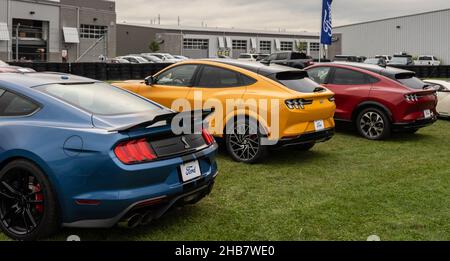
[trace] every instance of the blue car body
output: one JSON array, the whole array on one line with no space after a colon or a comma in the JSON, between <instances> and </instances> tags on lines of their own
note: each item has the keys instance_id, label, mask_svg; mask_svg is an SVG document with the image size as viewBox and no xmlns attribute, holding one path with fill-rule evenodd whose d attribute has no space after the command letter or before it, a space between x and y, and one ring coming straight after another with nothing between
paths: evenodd
<instances>
[{"instance_id":1,"label":"blue car body","mask_svg":"<svg viewBox=\"0 0 450 261\"><path fill-rule=\"evenodd\" d=\"M71 227L110 227L142 208L151 209L155 219L160 217L175 203L192 199L192 195L205 196L211 191L217 171L215 159L217 148L215 143L154 161L138 164L123 164L113 151L116 145L126 140L145 137L150 140L154 137L171 132L170 125L166 124L158 127L131 129L127 131L110 131L125 125L144 122L160 114L170 113L168 109L149 101L154 106L158 106L158 110L149 115L127 115L107 116L95 115L36 89L36 87L51 84L93 83L95 80L68 75L45 73L32 73L28 74L0 74L0 89L17 94L32 101L40 107L30 115L14 117L0 117L0 169L15 159L26 159L36 164L47 175L57 196L63 226ZM202 176L186 183L182 181L180 174L180 164L199 160Z\"/></svg>"}]
</instances>

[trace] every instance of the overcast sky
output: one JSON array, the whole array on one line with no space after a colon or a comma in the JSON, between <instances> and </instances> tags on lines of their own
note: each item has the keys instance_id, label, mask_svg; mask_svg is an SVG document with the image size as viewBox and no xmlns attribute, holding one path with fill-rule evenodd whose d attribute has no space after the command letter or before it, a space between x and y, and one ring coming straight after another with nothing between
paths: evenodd
<instances>
[{"instance_id":1,"label":"overcast sky","mask_svg":"<svg viewBox=\"0 0 450 261\"><path fill-rule=\"evenodd\" d=\"M177 24L177 17L180 16L182 26L201 26L203 20L209 27L231 27L247 29L255 29L278 30L279 28L296 31L319 31L321 7L322 0L116 0L118 17L118 22L139 23L149 23L160 14L162 24L172 25ZM333 22L335 26L358 22L410 14L441 9L450 8L450 0L333 0Z\"/></svg>"}]
</instances>

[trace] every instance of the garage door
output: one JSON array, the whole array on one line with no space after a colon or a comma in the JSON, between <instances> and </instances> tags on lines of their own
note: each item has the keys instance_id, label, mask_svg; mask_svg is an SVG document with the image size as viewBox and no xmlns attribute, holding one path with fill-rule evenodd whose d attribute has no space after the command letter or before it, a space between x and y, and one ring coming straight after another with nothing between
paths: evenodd
<instances>
[{"instance_id":1,"label":"garage door","mask_svg":"<svg viewBox=\"0 0 450 261\"><path fill-rule=\"evenodd\" d=\"M185 38L183 41L183 55L193 59L209 58L209 39L195 39Z\"/></svg>"},{"instance_id":2,"label":"garage door","mask_svg":"<svg viewBox=\"0 0 450 261\"><path fill-rule=\"evenodd\" d=\"M233 40L232 43L232 57L234 58L238 58L241 53L247 53L248 51L248 41L246 40Z\"/></svg>"}]
</instances>

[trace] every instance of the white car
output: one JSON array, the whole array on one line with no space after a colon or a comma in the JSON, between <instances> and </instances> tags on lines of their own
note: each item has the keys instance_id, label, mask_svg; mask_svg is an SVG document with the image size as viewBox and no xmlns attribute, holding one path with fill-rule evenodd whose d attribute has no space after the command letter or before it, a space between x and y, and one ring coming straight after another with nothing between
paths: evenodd
<instances>
[{"instance_id":1,"label":"white car","mask_svg":"<svg viewBox=\"0 0 450 261\"><path fill-rule=\"evenodd\" d=\"M162 60L163 62L170 63L176 63L181 61L183 60L177 59L170 54L168 53L146 53L142 55L150 55L155 56Z\"/></svg>"},{"instance_id":2,"label":"white car","mask_svg":"<svg viewBox=\"0 0 450 261\"><path fill-rule=\"evenodd\" d=\"M417 60L414 61L415 66L416 65L427 66L439 66L441 65L441 61L439 60L434 56L430 55L420 55Z\"/></svg>"},{"instance_id":3,"label":"white car","mask_svg":"<svg viewBox=\"0 0 450 261\"><path fill-rule=\"evenodd\" d=\"M386 62L387 63L388 63L392 60L392 56L388 55L377 55L373 58L384 58Z\"/></svg>"},{"instance_id":4,"label":"white car","mask_svg":"<svg viewBox=\"0 0 450 261\"><path fill-rule=\"evenodd\" d=\"M150 63L150 62L142 57L138 56L129 55L125 56L116 57L116 59L123 59L128 61L133 64L145 64Z\"/></svg>"},{"instance_id":5,"label":"white car","mask_svg":"<svg viewBox=\"0 0 450 261\"><path fill-rule=\"evenodd\" d=\"M237 59L237 60L248 61L257 61L257 57L258 59L259 54L242 53L241 53Z\"/></svg>"},{"instance_id":6,"label":"white car","mask_svg":"<svg viewBox=\"0 0 450 261\"><path fill-rule=\"evenodd\" d=\"M9 66L9 65L1 60L0 61L0 66Z\"/></svg>"},{"instance_id":7,"label":"white car","mask_svg":"<svg viewBox=\"0 0 450 261\"><path fill-rule=\"evenodd\" d=\"M187 57L186 56L178 55L177 55L173 55L174 58L182 60L183 61L191 59Z\"/></svg>"},{"instance_id":8,"label":"white car","mask_svg":"<svg viewBox=\"0 0 450 261\"><path fill-rule=\"evenodd\" d=\"M450 82L441 80L425 80L424 82L431 85L436 85L435 89L437 90L438 100L437 111L439 114L439 116L449 118L450 116Z\"/></svg>"}]
</instances>

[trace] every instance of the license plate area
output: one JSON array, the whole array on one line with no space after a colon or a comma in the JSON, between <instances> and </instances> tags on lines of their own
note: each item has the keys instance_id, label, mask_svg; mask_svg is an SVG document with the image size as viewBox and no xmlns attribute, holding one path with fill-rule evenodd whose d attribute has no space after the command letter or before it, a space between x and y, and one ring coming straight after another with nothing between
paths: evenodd
<instances>
[{"instance_id":1,"label":"license plate area","mask_svg":"<svg viewBox=\"0 0 450 261\"><path fill-rule=\"evenodd\" d=\"M180 165L180 169L183 183L184 182L187 182L197 178L200 177L201 177L202 173L201 172L199 161L194 161L190 162Z\"/></svg>"}]
</instances>

